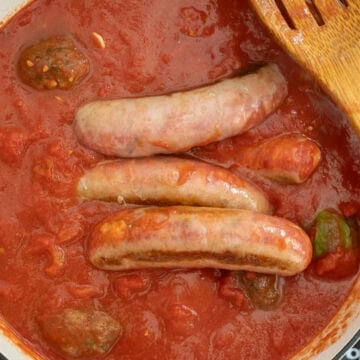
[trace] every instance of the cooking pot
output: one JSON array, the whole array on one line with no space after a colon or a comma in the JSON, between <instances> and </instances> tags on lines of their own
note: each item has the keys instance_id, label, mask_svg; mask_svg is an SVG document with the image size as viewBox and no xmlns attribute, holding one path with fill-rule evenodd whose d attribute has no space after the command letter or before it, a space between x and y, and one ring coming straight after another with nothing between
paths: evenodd
<instances>
[{"instance_id":1,"label":"cooking pot","mask_svg":"<svg viewBox=\"0 0 360 360\"><path fill-rule=\"evenodd\" d=\"M326 328L307 346L294 356L294 360L309 359L321 360L338 359L342 359L347 352L348 359L360 359L360 350L351 347L360 339L360 278L358 278L352 290L347 299L336 315L330 322ZM10 360L15 360L41 359L26 344L22 342L12 330L7 325L0 317L0 352ZM0 26L2 26L18 11L30 1L28 0L0 0Z\"/></svg>"}]
</instances>

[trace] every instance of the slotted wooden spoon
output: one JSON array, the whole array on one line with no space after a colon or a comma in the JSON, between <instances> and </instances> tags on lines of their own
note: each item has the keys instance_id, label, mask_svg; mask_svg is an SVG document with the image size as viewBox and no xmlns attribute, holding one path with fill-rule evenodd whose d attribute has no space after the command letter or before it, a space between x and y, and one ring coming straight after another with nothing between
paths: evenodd
<instances>
[{"instance_id":1,"label":"slotted wooden spoon","mask_svg":"<svg viewBox=\"0 0 360 360\"><path fill-rule=\"evenodd\" d=\"M345 112L354 128L360 137L360 0L250 0L259 17L281 44L295 59L310 71L341 109Z\"/></svg>"}]
</instances>

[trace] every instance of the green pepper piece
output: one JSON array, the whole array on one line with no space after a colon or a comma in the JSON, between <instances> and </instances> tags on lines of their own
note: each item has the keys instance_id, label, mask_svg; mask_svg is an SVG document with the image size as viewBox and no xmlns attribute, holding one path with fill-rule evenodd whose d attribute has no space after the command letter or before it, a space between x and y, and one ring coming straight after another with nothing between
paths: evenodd
<instances>
[{"instance_id":1,"label":"green pepper piece","mask_svg":"<svg viewBox=\"0 0 360 360\"><path fill-rule=\"evenodd\" d=\"M339 225L342 235L344 249L348 249L352 247L352 243L351 230L349 226L345 220L341 220L339 223Z\"/></svg>"},{"instance_id":2,"label":"green pepper piece","mask_svg":"<svg viewBox=\"0 0 360 360\"><path fill-rule=\"evenodd\" d=\"M340 215L335 212L328 210L322 210L318 215L315 222L314 254L316 258L320 257L331 251L335 251L338 246L344 249L348 249L352 247L352 241L351 230L348 224L344 218Z\"/></svg>"}]
</instances>

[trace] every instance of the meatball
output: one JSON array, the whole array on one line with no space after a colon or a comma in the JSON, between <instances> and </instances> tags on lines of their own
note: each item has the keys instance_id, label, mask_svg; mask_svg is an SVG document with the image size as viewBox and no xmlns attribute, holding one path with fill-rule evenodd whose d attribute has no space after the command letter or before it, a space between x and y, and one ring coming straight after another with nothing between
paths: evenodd
<instances>
[{"instance_id":1,"label":"meatball","mask_svg":"<svg viewBox=\"0 0 360 360\"><path fill-rule=\"evenodd\" d=\"M246 292L248 296L251 300L253 304L257 307L261 309L269 309L273 307L278 304L281 298L281 292L282 294L279 278L277 275L268 274L264 274L249 272L239 272L238 276L239 284Z\"/></svg>"},{"instance_id":2,"label":"meatball","mask_svg":"<svg viewBox=\"0 0 360 360\"><path fill-rule=\"evenodd\" d=\"M120 324L106 313L101 311L83 311L70 308L66 308L60 312L54 313L46 313L42 315L37 319L44 338L65 356L78 357L87 357L106 354L114 345L122 333L122 328Z\"/></svg>"},{"instance_id":3,"label":"meatball","mask_svg":"<svg viewBox=\"0 0 360 360\"><path fill-rule=\"evenodd\" d=\"M89 63L86 57L77 48L74 42L68 36L55 36L47 39L43 40L38 43L27 48L21 53L18 63L18 69L19 75L23 82L32 87L38 90L60 89L67 90L78 84L85 78L89 71Z\"/></svg>"}]
</instances>

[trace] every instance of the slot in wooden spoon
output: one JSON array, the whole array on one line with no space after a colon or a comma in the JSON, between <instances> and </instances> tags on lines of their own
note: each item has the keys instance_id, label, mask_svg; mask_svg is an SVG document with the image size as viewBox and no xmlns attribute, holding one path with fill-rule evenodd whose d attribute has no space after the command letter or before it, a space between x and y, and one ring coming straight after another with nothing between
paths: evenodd
<instances>
[{"instance_id":1,"label":"slot in wooden spoon","mask_svg":"<svg viewBox=\"0 0 360 360\"><path fill-rule=\"evenodd\" d=\"M345 112L354 128L360 137L360 1L356 0L250 0L259 17L284 48L317 79L326 92L327 91L338 106Z\"/></svg>"}]
</instances>

